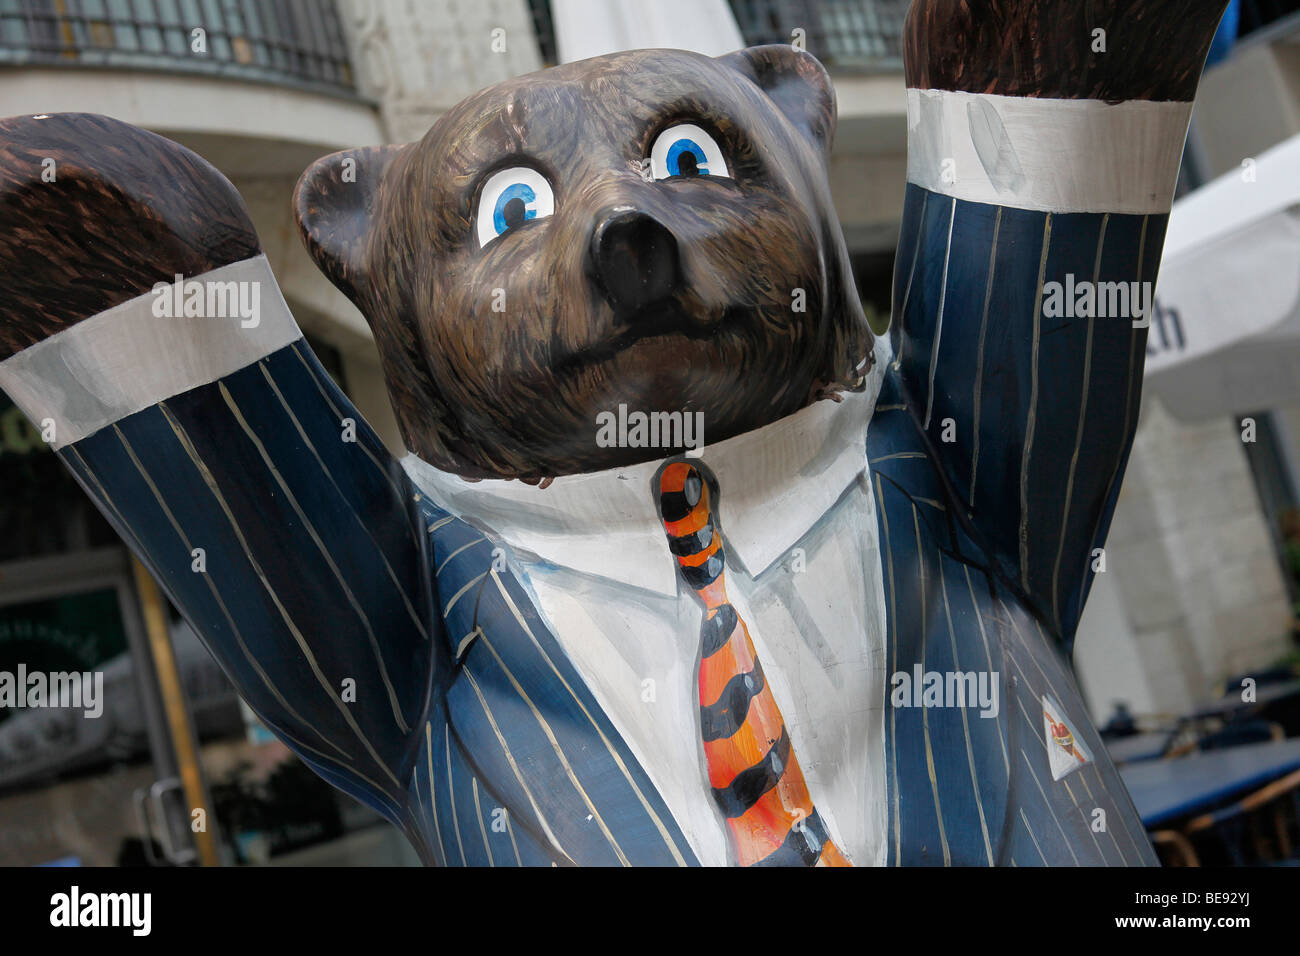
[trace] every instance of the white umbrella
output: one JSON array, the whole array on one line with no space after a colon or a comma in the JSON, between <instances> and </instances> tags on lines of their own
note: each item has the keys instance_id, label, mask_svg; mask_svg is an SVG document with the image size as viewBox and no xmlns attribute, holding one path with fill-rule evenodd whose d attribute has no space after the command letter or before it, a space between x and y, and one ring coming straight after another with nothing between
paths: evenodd
<instances>
[{"instance_id":1,"label":"white umbrella","mask_svg":"<svg viewBox=\"0 0 1300 956\"><path fill-rule=\"evenodd\" d=\"M552 15L560 61L570 62L608 53L641 48L665 48L684 49L715 56L742 48L745 44L728 4L723 0L552 0Z\"/></svg>"},{"instance_id":2,"label":"white umbrella","mask_svg":"<svg viewBox=\"0 0 1300 956\"><path fill-rule=\"evenodd\" d=\"M1300 136L1294 137L1177 202L1171 212L1149 335L1146 385L1176 417L1193 421L1300 403Z\"/></svg>"}]
</instances>

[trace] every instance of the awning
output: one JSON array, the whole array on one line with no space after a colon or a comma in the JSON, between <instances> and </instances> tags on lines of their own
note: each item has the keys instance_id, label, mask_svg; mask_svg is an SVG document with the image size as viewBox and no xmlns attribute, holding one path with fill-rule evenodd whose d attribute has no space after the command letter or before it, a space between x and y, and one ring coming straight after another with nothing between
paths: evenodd
<instances>
[{"instance_id":1,"label":"awning","mask_svg":"<svg viewBox=\"0 0 1300 956\"><path fill-rule=\"evenodd\" d=\"M1300 404L1300 136L1296 136L1177 201L1171 214L1152 314L1146 363L1146 392L1158 396L1167 409L1178 418L1192 421Z\"/></svg>"}]
</instances>

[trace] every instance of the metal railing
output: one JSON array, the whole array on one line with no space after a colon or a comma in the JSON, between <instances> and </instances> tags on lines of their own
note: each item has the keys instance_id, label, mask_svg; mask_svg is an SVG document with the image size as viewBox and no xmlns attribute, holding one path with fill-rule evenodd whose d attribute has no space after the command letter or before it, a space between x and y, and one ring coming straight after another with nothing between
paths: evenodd
<instances>
[{"instance_id":1,"label":"metal railing","mask_svg":"<svg viewBox=\"0 0 1300 956\"><path fill-rule=\"evenodd\" d=\"M747 45L794 42L801 35L805 48L830 68L866 72L896 72L902 70L901 37L910 0L729 0L732 11Z\"/></svg>"},{"instance_id":2,"label":"metal railing","mask_svg":"<svg viewBox=\"0 0 1300 956\"><path fill-rule=\"evenodd\" d=\"M728 0L746 46L794 42L796 30L802 30L803 45L829 67L845 70L872 72L896 72L902 70L901 35L910 0ZM528 0L543 62L550 66L557 62L557 50L549 0Z\"/></svg>"},{"instance_id":3,"label":"metal railing","mask_svg":"<svg viewBox=\"0 0 1300 956\"><path fill-rule=\"evenodd\" d=\"M806 48L830 67L861 71L897 71L902 69L901 38L906 14L912 0L728 0L746 45L793 42L796 30L802 30ZM1300 0L1241 0L1239 37L1243 39L1254 34L1271 37L1274 32L1293 32L1300 23ZM549 0L527 0L544 62L549 66L557 62L556 44Z\"/></svg>"},{"instance_id":4,"label":"metal railing","mask_svg":"<svg viewBox=\"0 0 1300 956\"><path fill-rule=\"evenodd\" d=\"M334 0L0 0L0 66L28 65L115 68L204 74L305 88L352 97L356 93L347 45Z\"/></svg>"}]
</instances>

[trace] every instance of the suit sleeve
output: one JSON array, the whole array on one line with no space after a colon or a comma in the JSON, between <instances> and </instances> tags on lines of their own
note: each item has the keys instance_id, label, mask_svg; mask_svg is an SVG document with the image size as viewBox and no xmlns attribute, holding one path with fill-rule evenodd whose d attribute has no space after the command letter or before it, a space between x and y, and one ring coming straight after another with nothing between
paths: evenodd
<instances>
[{"instance_id":1,"label":"suit sleeve","mask_svg":"<svg viewBox=\"0 0 1300 956\"><path fill-rule=\"evenodd\" d=\"M53 429L55 451L194 627L253 709L279 737L326 779L400 822L414 736L446 653L430 585L428 549L415 491L399 465L320 366L291 317L236 196L214 211L229 183L177 145L116 123L99 130L96 119L56 117L52 131L21 124L13 136L40 151L75 149L81 210L36 191L47 217L70 216L60 231L68 243L63 256L23 275L0 314L0 385L34 422ZM116 211L118 236L94 241L100 211ZM1 158L12 198L21 173L14 153ZM147 153L116 168L112 149ZM172 181L152 195L153 172L162 166ZM106 130L113 135L106 147L82 147ZM225 216L215 235L203 214ZM149 259L132 250L132 234Z\"/></svg>"},{"instance_id":2,"label":"suit sleeve","mask_svg":"<svg viewBox=\"0 0 1300 956\"><path fill-rule=\"evenodd\" d=\"M421 717L436 651L443 643L433 618L411 485L364 421L329 379L301 338L241 370L156 403L59 450L60 456L198 632L251 706L273 731L327 779L393 816L402 800L407 741Z\"/></svg>"},{"instance_id":3,"label":"suit sleeve","mask_svg":"<svg viewBox=\"0 0 1300 956\"><path fill-rule=\"evenodd\" d=\"M926 434L963 523L982 545L994 569L1068 646L1090 585L1093 559L1105 538L1137 422L1149 308L1196 83L1222 7L1223 0L1110 2L1086 6L1049 0L999 0L974 6L917 0L909 13L905 41L909 128L908 182L894 281L891 339L909 411Z\"/></svg>"}]
</instances>

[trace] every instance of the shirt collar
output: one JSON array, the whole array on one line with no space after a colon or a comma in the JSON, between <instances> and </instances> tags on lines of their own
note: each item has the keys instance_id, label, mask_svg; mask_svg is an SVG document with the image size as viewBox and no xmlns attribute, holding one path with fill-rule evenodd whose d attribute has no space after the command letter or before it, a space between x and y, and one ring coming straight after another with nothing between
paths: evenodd
<instances>
[{"instance_id":1,"label":"shirt collar","mask_svg":"<svg viewBox=\"0 0 1300 956\"><path fill-rule=\"evenodd\" d=\"M488 526L513 549L552 564L666 595L678 593L676 569L656 507L652 481L664 460L557 478L546 489L512 480L470 481L437 469L412 454L401 460L416 486L446 510ZM865 438L886 362L879 353L862 392L842 393L842 402L823 400L759 429L705 447L698 457L713 470L720 487L719 515L729 553L754 578L762 573L804 536L867 468Z\"/></svg>"}]
</instances>

